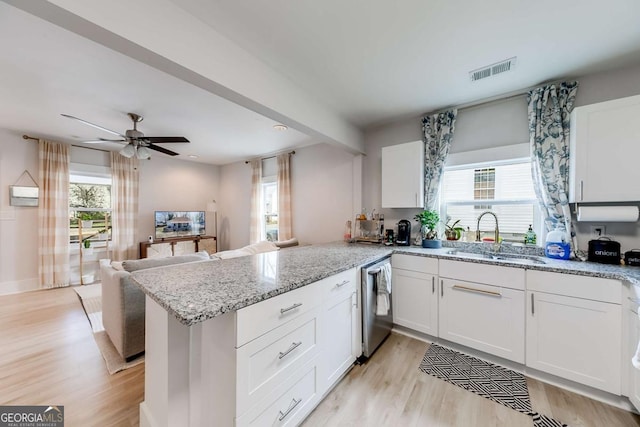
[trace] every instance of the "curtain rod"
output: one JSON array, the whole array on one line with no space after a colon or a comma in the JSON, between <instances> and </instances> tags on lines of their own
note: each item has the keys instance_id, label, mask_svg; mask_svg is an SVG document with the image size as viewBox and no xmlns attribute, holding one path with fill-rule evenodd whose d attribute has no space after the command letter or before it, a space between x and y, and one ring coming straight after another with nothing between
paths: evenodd
<instances>
[{"instance_id":1,"label":"curtain rod","mask_svg":"<svg viewBox=\"0 0 640 427\"><path fill-rule=\"evenodd\" d=\"M106 150L97 148L82 146L71 144L69 144L73 147L82 148L99 151L108 153L112 151ZM22 138L25 140L31 140L38 141L41 139L39 138L31 137L31 136L24 134L23 133Z\"/></svg>"},{"instance_id":2,"label":"curtain rod","mask_svg":"<svg viewBox=\"0 0 640 427\"><path fill-rule=\"evenodd\" d=\"M277 157L277 155L273 155L271 156L260 158L260 160L264 160L273 158ZM294 155L296 153L294 149L293 151L288 152L289 155ZM250 162L250 160L248 160L244 162L246 163L244 164L249 164Z\"/></svg>"},{"instance_id":3,"label":"curtain rod","mask_svg":"<svg viewBox=\"0 0 640 427\"><path fill-rule=\"evenodd\" d=\"M481 106L517 98L527 95L528 92L539 87L554 84L558 84L565 81L573 80L569 78L565 78L567 79L555 80L541 83L537 85L495 96L473 101L455 106L447 107L423 114L423 116L444 112L456 108L458 112Z\"/></svg>"}]
</instances>

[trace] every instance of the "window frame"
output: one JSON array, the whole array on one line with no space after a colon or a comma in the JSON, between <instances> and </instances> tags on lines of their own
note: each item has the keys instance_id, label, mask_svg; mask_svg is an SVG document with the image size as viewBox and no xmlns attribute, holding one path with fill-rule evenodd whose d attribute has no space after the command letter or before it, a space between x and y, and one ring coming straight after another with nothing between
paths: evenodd
<instances>
[{"instance_id":1,"label":"window frame","mask_svg":"<svg viewBox=\"0 0 640 427\"><path fill-rule=\"evenodd\" d=\"M69 192L72 184L97 185L101 185L108 186L110 195L109 200L110 204L110 208L97 208L75 207L71 207L71 200L69 200L68 212L69 218L69 245L73 248L80 244L79 240L72 240L72 235L71 233L73 220L80 221L77 217L78 212L86 213L97 212L103 212L109 216L105 216L105 221L108 220L107 231L107 238L103 239L99 237L95 239L91 237L87 239L91 241L91 247L99 248L107 246L107 242L112 241L113 233L113 222L112 218L113 204L112 193L113 185L110 167L75 163L71 163L69 170Z\"/></svg>"}]
</instances>

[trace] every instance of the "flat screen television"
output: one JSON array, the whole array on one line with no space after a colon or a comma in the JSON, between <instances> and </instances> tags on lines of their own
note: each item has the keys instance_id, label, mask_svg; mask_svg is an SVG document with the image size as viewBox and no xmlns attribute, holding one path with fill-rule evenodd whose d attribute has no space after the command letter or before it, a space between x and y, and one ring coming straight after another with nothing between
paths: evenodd
<instances>
[{"instance_id":1,"label":"flat screen television","mask_svg":"<svg viewBox=\"0 0 640 427\"><path fill-rule=\"evenodd\" d=\"M191 236L201 235L205 234L205 211L155 211L155 239L160 240L166 238L171 238Z\"/></svg>"}]
</instances>

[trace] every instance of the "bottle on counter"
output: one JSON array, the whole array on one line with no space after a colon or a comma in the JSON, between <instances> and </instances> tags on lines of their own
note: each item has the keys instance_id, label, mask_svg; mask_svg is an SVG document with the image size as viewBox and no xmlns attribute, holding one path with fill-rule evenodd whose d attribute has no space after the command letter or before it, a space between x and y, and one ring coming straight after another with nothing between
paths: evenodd
<instances>
[{"instance_id":1,"label":"bottle on counter","mask_svg":"<svg viewBox=\"0 0 640 427\"><path fill-rule=\"evenodd\" d=\"M344 238L345 241L350 241L352 236L351 237L352 223L350 220L347 220L345 225Z\"/></svg>"},{"instance_id":2,"label":"bottle on counter","mask_svg":"<svg viewBox=\"0 0 640 427\"><path fill-rule=\"evenodd\" d=\"M524 244L535 245L536 243L537 238L536 234L533 230L531 225L529 225L529 227L524 237Z\"/></svg>"},{"instance_id":3,"label":"bottle on counter","mask_svg":"<svg viewBox=\"0 0 640 427\"><path fill-rule=\"evenodd\" d=\"M545 255L550 258L557 259L561 259L565 260L570 259L571 247L566 238L566 233L560 230L556 229L548 233L546 241L545 250Z\"/></svg>"}]
</instances>

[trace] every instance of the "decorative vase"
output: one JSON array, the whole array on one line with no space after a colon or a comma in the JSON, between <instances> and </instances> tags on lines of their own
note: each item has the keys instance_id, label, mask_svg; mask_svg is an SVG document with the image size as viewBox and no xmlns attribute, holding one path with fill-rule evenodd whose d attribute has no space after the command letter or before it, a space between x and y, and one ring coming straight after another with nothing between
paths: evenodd
<instances>
[{"instance_id":1,"label":"decorative vase","mask_svg":"<svg viewBox=\"0 0 640 427\"><path fill-rule=\"evenodd\" d=\"M436 239L422 239L422 247L424 248L437 249L442 247L442 243L440 240Z\"/></svg>"}]
</instances>

